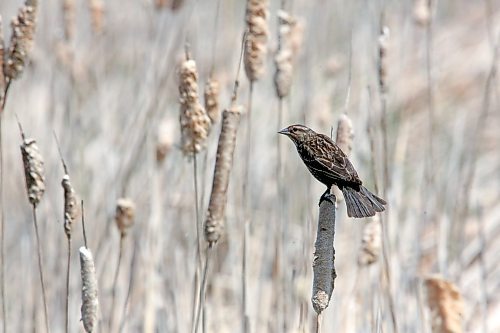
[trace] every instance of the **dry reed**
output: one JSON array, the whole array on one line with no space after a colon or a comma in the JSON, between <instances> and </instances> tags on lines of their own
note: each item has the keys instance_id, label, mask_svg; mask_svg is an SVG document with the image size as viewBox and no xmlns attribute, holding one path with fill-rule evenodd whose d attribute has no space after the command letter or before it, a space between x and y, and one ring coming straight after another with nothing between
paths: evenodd
<instances>
[{"instance_id":1,"label":"dry reed","mask_svg":"<svg viewBox=\"0 0 500 333\"><path fill-rule=\"evenodd\" d=\"M233 103L231 107L223 112L222 125L217 151L213 182L207 215L205 222L204 232L205 238L210 246L216 243L223 233L224 227L225 210L227 199L227 192L233 160L237 132L240 120L242 107Z\"/></svg>"},{"instance_id":2,"label":"dry reed","mask_svg":"<svg viewBox=\"0 0 500 333\"><path fill-rule=\"evenodd\" d=\"M0 17L0 114L3 113L3 108L5 95L6 85L6 79L5 77L3 67L4 69L5 46L4 38L3 33L3 24L1 16Z\"/></svg>"},{"instance_id":3,"label":"dry reed","mask_svg":"<svg viewBox=\"0 0 500 333\"><path fill-rule=\"evenodd\" d=\"M45 191L44 164L42 157L35 140L26 138L20 123L18 122L23 142L21 146L21 151L24 169L28 199L32 206L32 213L36 239L39 274L39 275L42 292L42 300L43 300L46 331L50 333L49 324L49 318L46 291L43 270L42 249L40 236L37 219L36 209L42 198Z\"/></svg>"},{"instance_id":4,"label":"dry reed","mask_svg":"<svg viewBox=\"0 0 500 333\"><path fill-rule=\"evenodd\" d=\"M82 286L82 298L81 315L84 328L87 333L95 332L98 321L97 317L98 315L98 295L97 282L94 261L91 251L85 247L80 247L79 251L80 255L81 274Z\"/></svg>"},{"instance_id":5,"label":"dry reed","mask_svg":"<svg viewBox=\"0 0 500 333\"><path fill-rule=\"evenodd\" d=\"M451 282L446 280L440 276L432 276L425 278L424 282L426 289L428 306L429 306L431 313L431 324L433 333L459 333L463 332L464 301L457 286Z\"/></svg>"},{"instance_id":6,"label":"dry reed","mask_svg":"<svg viewBox=\"0 0 500 333\"><path fill-rule=\"evenodd\" d=\"M268 0L247 0L246 15L246 21L248 32L245 44L244 61L246 74L249 80L253 82L257 80L263 76L265 71L265 63L267 51L268 29L267 19L268 19Z\"/></svg>"},{"instance_id":7,"label":"dry reed","mask_svg":"<svg viewBox=\"0 0 500 333\"><path fill-rule=\"evenodd\" d=\"M363 266L367 266L372 264L376 262L380 256L381 248L381 230L380 219L378 215L377 215L371 219L371 221L365 224L363 229L363 233L361 246L358 255L358 265Z\"/></svg>"},{"instance_id":8,"label":"dry reed","mask_svg":"<svg viewBox=\"0 0 500 333\"><path fill-rule=\"evenodd\" d=\"M319 316L328 306L334 289L334 282L336 277L335 262L335 251L334 247L335 223L336 199L334 195L329 194L320 204L318 225L313 264L313 272L314 276L312 296L311 300L314 309Z\"/></svg>"},{"instance_id":9,"label":"dry reed","mask_svg":"<svg viewBox=\"0 0 500 333\"><path fill-rule=\"evenodd\" d=\"M33 0L27 0L24 6L20 8L18 15L11 22L12 33L8 50L5 59L4 67L3 68L6 79L10 82L20 76L26 66L28 59L28 55L32 47L36 25L36 21L37 1Z\"/></svg>"}]
</instances>

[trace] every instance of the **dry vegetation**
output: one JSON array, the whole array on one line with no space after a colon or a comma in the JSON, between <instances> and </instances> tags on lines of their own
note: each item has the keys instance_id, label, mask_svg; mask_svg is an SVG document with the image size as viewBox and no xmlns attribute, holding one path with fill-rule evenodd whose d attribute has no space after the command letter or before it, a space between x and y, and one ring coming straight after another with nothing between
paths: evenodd
<instances>
[{"instance_id":1,"label":"dry vegetation","mask_svg":"<svg viewBox=\"0 0 500 333\"><path fill-rule=\"evenodd\" d=\"M0 142L2 283L0 325L5 332L47 332L84 332L315 332L500 332L500 86L497 75L500 32L500 4L499 0L309 1L211 1L141 0L0 1ZM301 123L337 139L368 186L388 200L388 211L370 220L347 219L344 203L338 204L332 229L333 203L319 217L318 200L324 189L306 170L290 142L277 139L277 130L293 123ZM84 202L86 240L82 231L80 199ZM16 115L27 136L20 139ZM315 241L319 219L325 225ZM33 217L41 239L37 245ZM315 309L321 313L319 330ZM240 40L247 28L247 42ZM335 250L330 246L335 232Z\"/></svg>"}]
</instances>

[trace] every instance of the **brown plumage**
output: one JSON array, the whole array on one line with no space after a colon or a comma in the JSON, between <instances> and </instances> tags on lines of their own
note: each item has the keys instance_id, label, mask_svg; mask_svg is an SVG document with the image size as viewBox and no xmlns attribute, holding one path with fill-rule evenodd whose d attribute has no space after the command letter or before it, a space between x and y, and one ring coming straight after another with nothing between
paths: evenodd
<instances>
[{"instance_id":1,"label":"brown plumage","mask_svg":"<svg viewBox=\"0 0 500 333\"><path fill-rule=\"evenodd\" d=\"M323 195L321 200L329 193L332 185L336 185L343 193L346 203L348 216L357 218L374 216L376 212L381 212L385 210L386 201L378 197L369 191L364 187L356 171L346 156L333 140L323 134L319 134L307 127L302 125L291 125L278 133L288 136L294 143L300 156L308 169L315 178L327 186L327 190Z\"/></svg>"}]
</instances>

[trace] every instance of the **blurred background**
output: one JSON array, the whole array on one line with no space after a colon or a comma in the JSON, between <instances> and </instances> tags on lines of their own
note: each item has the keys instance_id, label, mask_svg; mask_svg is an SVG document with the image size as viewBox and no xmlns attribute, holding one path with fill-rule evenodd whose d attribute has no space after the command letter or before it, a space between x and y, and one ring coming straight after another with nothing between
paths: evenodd
<instances>
[{"instance_id":1,"label":"blurred background","mask_svg":"<svg viewBox=\"0 0 500 333\"><path fill-rule=\"evenodd\" d=\"M354 129L351 160L366 186L388 200L388 212L377 219L347 219L344 202L338 203L335 240L337 277L331 302L323 315L323 332L431 332L431 316L423 282L436 273L454 284L462 296L464 308L459 320L465 332L496 332L500 330L500 86L495 72L499 60L495 54L500 31L500 4L499 0L457 1L409 1L324 1L286 0L283 7L297 18L302 36L295 58L291 92L283 101L283 119L279 120L278 103L273 82L277 45L277 12L283 4L277 0L269 3L266 73L253 85L251 145L246 141L247 115L242 116L229 187L225 234L215 247L214 264L210 266L202 326L206 332L242 332L245 311L251 332L314 332L315 314L311 306L312 266L319 199L325 188L307 172L292 143L275 132L289 124L301 123L335 138L338 118L346 112ZM0 317L10 332L45 332L31 209L27 200L16 114L27 136L36 139L45 162L46 193L37 210L41 234L51 332L64 332L66 255L67 245L63 227L62 167L53 133L57 134L78 197L84 201L88 245L94 254L99 288L100 315L99 332L108 332L114 277L120 250L120 233L113 222L118 197L128 197L135 203L135 222L124 239L121 264L116 286L115 330L127 332L190 332L193 320L197 243L192 159L184 156L180 148L178 70L187 42L198 69L200 96L211 69L220 84L220 108L228 108L239 59L245 22L246 1L114 0L39 1L35 41L29 64L20 79L12 83L3 116L4 233L6 317ZM207 149L197 155L200 214L204 221L210 193L220 124L215 123L207 140ZM80 221L73 226L72 265L70 284L70 332L83 332L80 320L81 290L78 249L84 243ZM0 1L5 41L11 37L10 20L23 4L21 0ZM248 107L249 83L242 68L237 102ZM245 209L250 210L245 277L242 270ZM379 87L379 69L383 66L385 95ZM277 178L278 144L281 148L281 176ZM246 285L246 307L242 304L244 280ZM250 183L246 184L245 165L249 166ZM250 164L244 159L250 148Z\"/></svg>"}]
</instances>

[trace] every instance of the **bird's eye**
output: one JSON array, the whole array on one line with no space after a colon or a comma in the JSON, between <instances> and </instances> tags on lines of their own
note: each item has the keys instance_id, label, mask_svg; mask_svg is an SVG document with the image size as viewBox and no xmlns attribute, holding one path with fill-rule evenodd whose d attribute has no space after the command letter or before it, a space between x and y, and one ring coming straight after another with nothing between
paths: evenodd
<instances>
[{"instance_id":1,"label":"bird's eye","mask_svg":"<svg viewBox=\"0 0 500 333\"><path fill-rule=\"evenodd\" d=\"M297 132L297 129L295 128L291 128L291 132Z\"/></svg>"}]
</instances>

